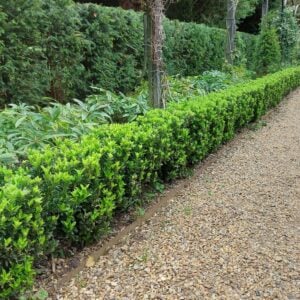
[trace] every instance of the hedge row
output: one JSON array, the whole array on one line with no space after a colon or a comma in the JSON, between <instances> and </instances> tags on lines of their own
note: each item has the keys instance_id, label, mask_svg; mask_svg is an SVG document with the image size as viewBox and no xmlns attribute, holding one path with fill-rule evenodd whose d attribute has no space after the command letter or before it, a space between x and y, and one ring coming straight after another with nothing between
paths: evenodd
<instances>
[{"instance_id":1,"label":"hedge row","mask_svg":"<svg viewBox=\"0 0 300 300\"><path fill-rule=\"evenodd\" d=\"M55 147L31 151L27 160L15 171L1 167L0 173L0 298L4 299L14 295L31 285L34 273L33 266L40 256L54 253L58 248L74 245L82 246L100 237L107 228L116 210L127 210L140 196L145 187L154 186L157 182L170 180L183 175L189 167L202 159L219 146L233 137L236 130L247 123L255 120L265 113L267 109L274 106L289 92L300 84L300 67L283 70L279 72L221 92L171 105L167 110L153 110L133 123L121 125L107 125L97 128L92 134L83 137L80 142L60 140Z\"/></svg>"},{"instance_id":2,"label":"hedge row","mask_svg":"<svg viewBox=\"0 0 300 300\"><path fill-rule=\"evenodd\" d=\"M143 59L144 55L143 42L143 29L142 14L131 11L125 11L121 9L105 7L90 4L78 6L82 22L81 30L87 38L91 46L86 55L83 63L86 69L90 71L87 80L95 85L113 90L128 91L136 87L142 78ZM224 29L212 28L201 24L172 21L166 19L164 24L166 41L165 39L164 50L166 68L169 75L196 75L208 70L216 69L220 70L224 64L225 34ZM255 52L256 36L244 33L237 34L238 61L251 62Z\"/></svg>"},{"instance_id":3,"label":"hedge row","mask_svg":"<svg viewBox=\"0 0 300 300\"><path fill-rule=\"evenodd\" d=\"M110 8L92 4L75 4L70 0L18 0L12 1L0 0L0 106L9 103L15 103L19 101L36 104L47 100L42 96L50 96L62 102L69 101L73 98L83 98L91 92L91 85L111 90L126 92L134 89L142 81L143 61L143 27L142 14L117 8ZM220 69L224 61L224 53L225 31L201 25L165 20L166 40L164 51L166 59L166 68L170 74L195 75L211 69ZM255 36L239 33L238 38L238 52L240 60L247 59L250 63L255 50Z\"/></svg>"}]
</instances>

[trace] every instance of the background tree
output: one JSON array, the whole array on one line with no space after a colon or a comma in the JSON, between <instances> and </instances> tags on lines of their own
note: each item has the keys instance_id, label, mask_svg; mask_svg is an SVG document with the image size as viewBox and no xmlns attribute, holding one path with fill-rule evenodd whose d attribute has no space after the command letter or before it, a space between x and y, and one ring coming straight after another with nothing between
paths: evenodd
<instances>
[{"instance_id":1,"label":"background tree","mask_svg":"<svg viewBox=\"0 0 300 300\"><path fill-rule=\"evenodd\" d=\"M293 11L292 11L290 7L284 7L284 9L280 15L276 14L272 21L273 28L276 28L278 34L280 38L280 44L282 55L282 60L283 64L291 64L293 57L293 53L296 46L299 35L299 27Z\"/></svg>"},{"instance_id":2,"label":"background tree","mask_svg":"<svg viewBox=\"0 0 300 300\"><path fill-rule=\"evenodd\" d=\"M280 44L279 40L278 35L275 29L266 17L261 24L261 30L258 41L257 45L256 58L256 71L258 75L262 76L267 74L271 72L274 72L279 69L281 61L281 57Z\"/></svg>"}]
</instances>

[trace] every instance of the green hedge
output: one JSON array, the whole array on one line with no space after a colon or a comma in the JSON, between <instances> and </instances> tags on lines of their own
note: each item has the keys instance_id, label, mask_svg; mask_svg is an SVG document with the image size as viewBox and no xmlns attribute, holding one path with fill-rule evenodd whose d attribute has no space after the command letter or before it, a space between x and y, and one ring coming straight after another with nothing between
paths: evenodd
<instances>
[{"instance_id":1,"label":"green hedge","mask_svg":"<svg viewBox=\"0 0 300 300\"><path fill-rule=\"evenodd\" d=\"M44 228L44 222L42 218L42 203L43 199L38 187L41 183L41 180L37 178L33 179L25 170L21 168L14 172L0 166L0 267L0 299L5 299L16 296L23 289L32 285L35 272L33 268L33 262L38 259L41 254L43 254L46 244L46 238Z\"/></svg>"},{"instance_id":2,"label":"green hedge","mask_svg":"<svg viewBox=\"0 0 300 300\"><path fill-rule=\"evenodd\" d=\"M133 90L142 81L143 65L143 27L142 14L123 10L119 8L110 8L92 4L75 4L70 0L18 0L12 1L0 0L0 107L9 103L15 103L20 101L35 104L47 104L48 99L42 97L49 96L62 102L69 101L74 97L83 98L91 92L91 85L114 91L128 92ZM166 60L166 68L169 74L196 75L208 70L221 68L224 61L225 30L218 29L192 23L184 23L165 20L166 38L164 53ZM239 33L237 39L239 60L251 62L255 47L256 36Z\"/></svg>"},{"instance_id":3,"label":"green hedge","mask_svg":"<svg viewBox=\"0 0 300 300\"><path fill-rule=\"evenodd\" d=\"M42 98L46 96L50 96L60 101L71 100L79 90L83 89L87 84L82 77L85 70L82 64L83 56L87 44L83 35L79 32L80 24L80 18L76 7L71 0L16 0L12 1L0 0L0 99L0 107L5 104L23 102L34 104L46 104L48 100Z\"/></svg>"},{"instance_id":4,"label":"green hedge","mask_svg":"<svg viewBox=\"0 0 300 300\"><path fill-rule=\"evenodd\" d=\"M101 126L88 136L84 136L80 142L60 140L55 147L49 147L40 151L31 151L28 158L18 170L13 171L0 168L0 265L0 297L4 298L17 292L31 284L34 275L33 263L37 261L42 249L44 255L54 253L57 249L71 245L83 245L93 241L106 231L112 218L117 210L124 210L133 205L147 187L153 186L158 182L169 180L182 176L189 167L204 158L212 151L233 137L236 130L247 123L255 120L265 113L267 109L274 106L290 91L300 85L300 67L287 69L242 85L233 87L221 92L171 105L167 110L153 110L133 123L121 125L109 125Z\"/></svg>"},{"instance_id":5,"label":"green hedge","mask_svg":"<svg viewBox=\"0 0 300 300\"><path fill-rule=\"evenodd\" d=\"M80 30L87 39L89 46L85 53L83 63L87 71L85 75L85 81L90 84L111 90L116 90L127 92L135 88L140 82L142 78L144 52L143 43L143 27L142 14L117 8L110 8L92 4L80 4L78 9L82 22ZM166 19L164 23L166 38L164 48L164 52L166 68L169 75L197 75L206 70L221 69L224 63L225 35L224 30L194 23L185 23ZM238 62L252 62L256 41L256 36L239 32L237 36Z\"/></svg>"},{"instance_id":6,"label":"green hedge","mask_svg":"<svg viewBox=\"0 0 300 300\"><path fill-rule=\"evenodd\" d=\"M199 74L207 70L221 70L224 64L225 42L225 31L222 29L212 28L202 24L180 22L167 20L165 23L165 30L166 38L164 52L167 71L170 75L180 74L186 76ZM237 49L236 54L236 64L246 64L249 68L255 55L256 37L253 35L237 32L236 45Z\"/></svg>"}]
</instances>

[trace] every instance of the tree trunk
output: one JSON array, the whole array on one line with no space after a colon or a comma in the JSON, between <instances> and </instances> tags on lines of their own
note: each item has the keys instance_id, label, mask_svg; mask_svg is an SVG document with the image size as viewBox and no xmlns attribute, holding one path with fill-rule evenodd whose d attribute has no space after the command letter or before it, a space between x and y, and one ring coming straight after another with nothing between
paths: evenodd
<instances>
[{"instance_id":1,"label":"tree trunk","mask_svg":"<svg viewBox=\"0 0 300 300\"><path fill-rule=\"evenodd\" d=\"M226 53L226 58L228 62L228 63L233 64L234 58L235 45L236 25L236 14L237 0L227 0L227 18L226 22L227 32Z\"/></svg>"},{"instance_id":2,"label":"tree trunk","mask_svg":"<svg viewBox=\"0 0 300 300\"><path fill-rule=\"evenodd\" d=\"M282 0L281 3L281 7L282 13L287 5L287 0Z\"/></svg>"},{"instance_id":3,"label":"tree trunk","mask_svg":"<svg viewBox=\"0 0 300 300\"><path fill-rule=\"evenodd\" d=\"M149 85L149 95L151 106L157 108L161 108L165 107L163 96L163 87L162 83L163 73L163 55L162 51L163 43L163 11L164 7L162 1L163 0L150 0L148 4L147 10L144 16L144 31L145 53L145 68L147 69Z\"/></svg>"},{"instance_id":4,"label":"tree trunk","mask_svg":"<svg viewBox=\"0 0 300 300\"><path fill-rule=\"evenodd\" d=\"M262 5L262 17L263 17L268 13L269 9L269 0L263 0Z\"/></svg>"},{"instance_id":5,"label":"tree trunk","mask_svg":"<svg viewBox=\"0 0 300 300\"><path fill-rule=\"evenodd\" d=\"M149 80L150 78L150 74L152 74L152 70L149 69L152 68L151 51L151 41L152 21L151 16L149 11L146 11L144 14L144 20L143 18L144 24L144 68L143 73L144 77L146 74Z\"/></svg>"}]
</instances>

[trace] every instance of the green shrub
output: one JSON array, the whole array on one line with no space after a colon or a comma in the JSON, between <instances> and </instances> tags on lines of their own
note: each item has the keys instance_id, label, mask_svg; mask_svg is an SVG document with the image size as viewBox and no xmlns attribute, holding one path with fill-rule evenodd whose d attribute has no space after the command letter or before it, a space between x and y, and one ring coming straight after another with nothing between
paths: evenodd
<instances>
[{"instance_id":1,"label":"green shrub","mask_svg":"<svg viewBox=\"0 0 300 300\"><path fill-rule=\"evenodd\" d=\"M24 0L9 1L5 0L0 0L0 14L5 18L0 18L1 26L0 45L3 45L0 58L0 107L8 102L21 101L35 103L40 101L45 92L49 87L50 74L47 65L47 60L43 48L43 39L41 29L41 21L43 17L43 13L40 0L34 0L30 1Z\"/></svg>"},{"instance_id":2,"label":"green shrub","mask_svg":"<svg viewBox=\"0 0 300 300\"><path fill-rule=\"evenodd\" d=\"M41 0L42 4L43 19L41 28L43 48L44 54L47 60L47 67L50 73L49 89L39 96L49 96L61 102L65 102L70 101L73 97L77 96L80 91L85 90L87 83L84 79L85 70L83 63L84 50L88 45L83 33L80 32L81 21L77 7L72 0Z\"/></svg>"},{"instance_id":3,"label":"green shrub","mask_svg":"<svg viewBox=\"0 0 300 300\"><path fill-rule=\"evenodd\" d=\"M10 237L16 248L11 252L2 247L0 253L1 263L8 261L7 269L2 270L2 297L16 293L30 284L32 276L32 260L45 248L48 254L71 244L81 246L96 239L107 230L111 219L118 210L126 210L140 200L140 195L146 188L157 185L157 183L185 175L187 168L205 157L219 146L233 137L237 129L258 118L269 108L276 105L289 91L300 85L300 68L292 68L209 95L171 104L167 110L152 110L132 123L101 126L88 135L82 137L80 141L58 140L55 147L47 147L42 150L32 150L21 169L15 172L4 169L0 172L0 203L1 213L0 242L5 244ZM5 278L7 271L16 277L17 289L12 290ZM28 234L32 235L25 248L18 249L18 241L24 239ZM21 229L15 228L14 217L25 222ZM16 254L21 265L14 265Z\"/></svg>"},{"instance_id":4,"label":"green shrub","mask_svg":"<svg viewBox=\"0 0 300 300\"><path fill-rule=\"evenodd\" d=\"M10 1L0 0L0 14L5 16L4 20L0 21L2 34L0 44L4 45L0 59L0 104L24 102L32 104L43 104L43 96L50 96L62 102L74 96L76 91L82 89L88 83L81 81L84 70L82 63L83 48L85 41L79 30L80 19L75 6L71 0L50 1L46 0L35 0L31 1L23 0Z\"/></svg>"},{"instance_id":5,"label":"green shrub","mask_svg":"<svg viewBox=\"0 0 300 300\"><path fill-rule=\"evenodd\" d=\"M263 26L268 28L272 28L276 31L279 41L281 54L282 64L286 66L299 63L298 53L297 51L299 36L300 33L296 18L293 11L288 7L282 12L272 11L265 16L263 22Z\"/></svg>"},{"instance_id":6,"label":"green shrub","mask_svg":"<svg viewBox=\"0 0 300 300\"><path fill-rule=\"evenodd\" d=\"M232 137L236 129L258 118L270 107L278 103L286 93L299 84L300 78L300 68L286 70L264 78L231 88L219 93L213 93L207 96L172 104L167 110L153 110L129 124L101 126L91 134L82 138L79 142L68 140L57 142L57 147L49 147L41 151L37 150L31 151L27 164L31 174L42 179L40 188L44 196L45 209L49 216L54 216L55 221L53 225L56 238L71 243L85 243L90 241L101 233L101 229L106 227L115 209L125 209L138 197L145 186L153 185L157 181L172 179L183 174L188 166L197 162L221 144Z\"/></svg>"},{"instance_id":7,"label":"green shrub","mask_svg":"<svg viewBox=\"0 0 300 300\"><path fill-rule=\"evenodd\" d=\"M86 137L79 143L70 141L62 142L58 147L52 148L48 147L42 152L34 151L28 156L31 163L31 172L36 176L42 176L43 180L43 184L41 190L44 196L44 210L46 214L46 225L47 231L53 231L57 239L68 245L71 243L82 245L92 241L100 235L106 228L116 204L122 196L124 192L123 183L119 170L122 165L116 159L117 149L113 141L109 141L103 144L95 138Z\"/></svg>"},{"instance_id":8,"label":"green shrub","mask_svg":"<svg viewBox=\"0 0 300 300\"><path fill-rule=\"evenodd\" d=\"M110 90L115 90L126 92L133 90L142 80L143 60L143 29L142 14L131 11L125 11L119 8L111 8L90 4L78 5L82 21L82 26L81 31L85 34L86 38L90 43L90 47L86 50L84 62L85 67L88 72L86 81L95 86ZM200 24L171 21L166 19L164 23L166 40L165 39L164 52L166 69L169 75L175 75L179 74L183 76L196 75L208 70L215 69L221 69L224 59L225 30L213 28ZM255 36L247 34L238 33L237 47L244 59L251 59L255 48Z\"/></svg>"},{"instance_id":9,"label":"green shrub","mask_svg":"<svg viewBox=\"0 0 300 300\"><path fill-rule=\"evenodd\" d=\"M266 25L262 25L262 28L259 37L257 45L256 54L256 68L257 74L262 75L266 75L266 74L274 72L280 68L281 58L280 43L277 35L275 29Z\"/></svg>"},{"instance_id":10,"label":"green shrub","mask_svg":"<svg viewBox=\"0 0 300 300\"><path fill-rule=\"evenodd\" d=\"M291 65L295 57L295 53L294 52L297 45L297 41L299 34L299 25L297 24L297 20L292 9L287 8L282 12L274 16L272 21L272 25L276 30L279 38L282 56L282 60L285 65Z\"/></svg>"},{"instance_id":11,"label":"green shrub","mask_svg":"<svg viewBox=\"0 0 300 300\"><path fill-rule=\"evenodd\" d=\"M202 24L191 23L187 23L165 20L165 29L166 39L164 47L164 53L167 72L172 75L179 74L186 76L198 74L208 70L221 70L224 63L225 33L224 29L211 28ZM241 63L246 61L250 63L253 55L253 51L255 48L255 37L251 35L242 33L237 33L237 50L239 57L237 57L237 62Z\"/></svg>"},{"instance_id":12,"label":"green shrub","mask_svg":"<svg viewBox=\"0 0 300 300\"><path fill-rule=\"evenodd\" d=\"M35 273L33 263L43 252L46 243L46 239L44 231L44 222L41 215L42 211L42 198L38 186L40 183L40 179L31 179L23 168L14 173L6 168L0 167L0 267L0 298L5 299L16 296L26 288L32 286Z\"/></svg>"},{"instance_id":13,"label":"green shrub","mask_svg":"<svg viewBox=\"0 0 300 300\"><path fill-rule=\"evenodd\" d=\"M293 61L292 59L292 64L297 65L299 65L300 63L300 30L299 33L297 35L297 39L296 44L293 50L292 57Z\"/></svg>"},{"instance_id":14,"label":"green shrub","mask_svg":"<svg viewBox=\"0 0 300 300\"><path fill-rule=\"evenodd\" d=\"M77 7L82 23L80 30L89 42L84 54L84 59L83 63L87 71L85 75L86 86L86 90L90 91L91 85L113 91L115 90L124 92L133 90L142 76L141 72L143 64L143 31L141 15L131 11L125 11L119 8L110 8L92 4L78 4Z\"/></svg>"}]
</instances>

